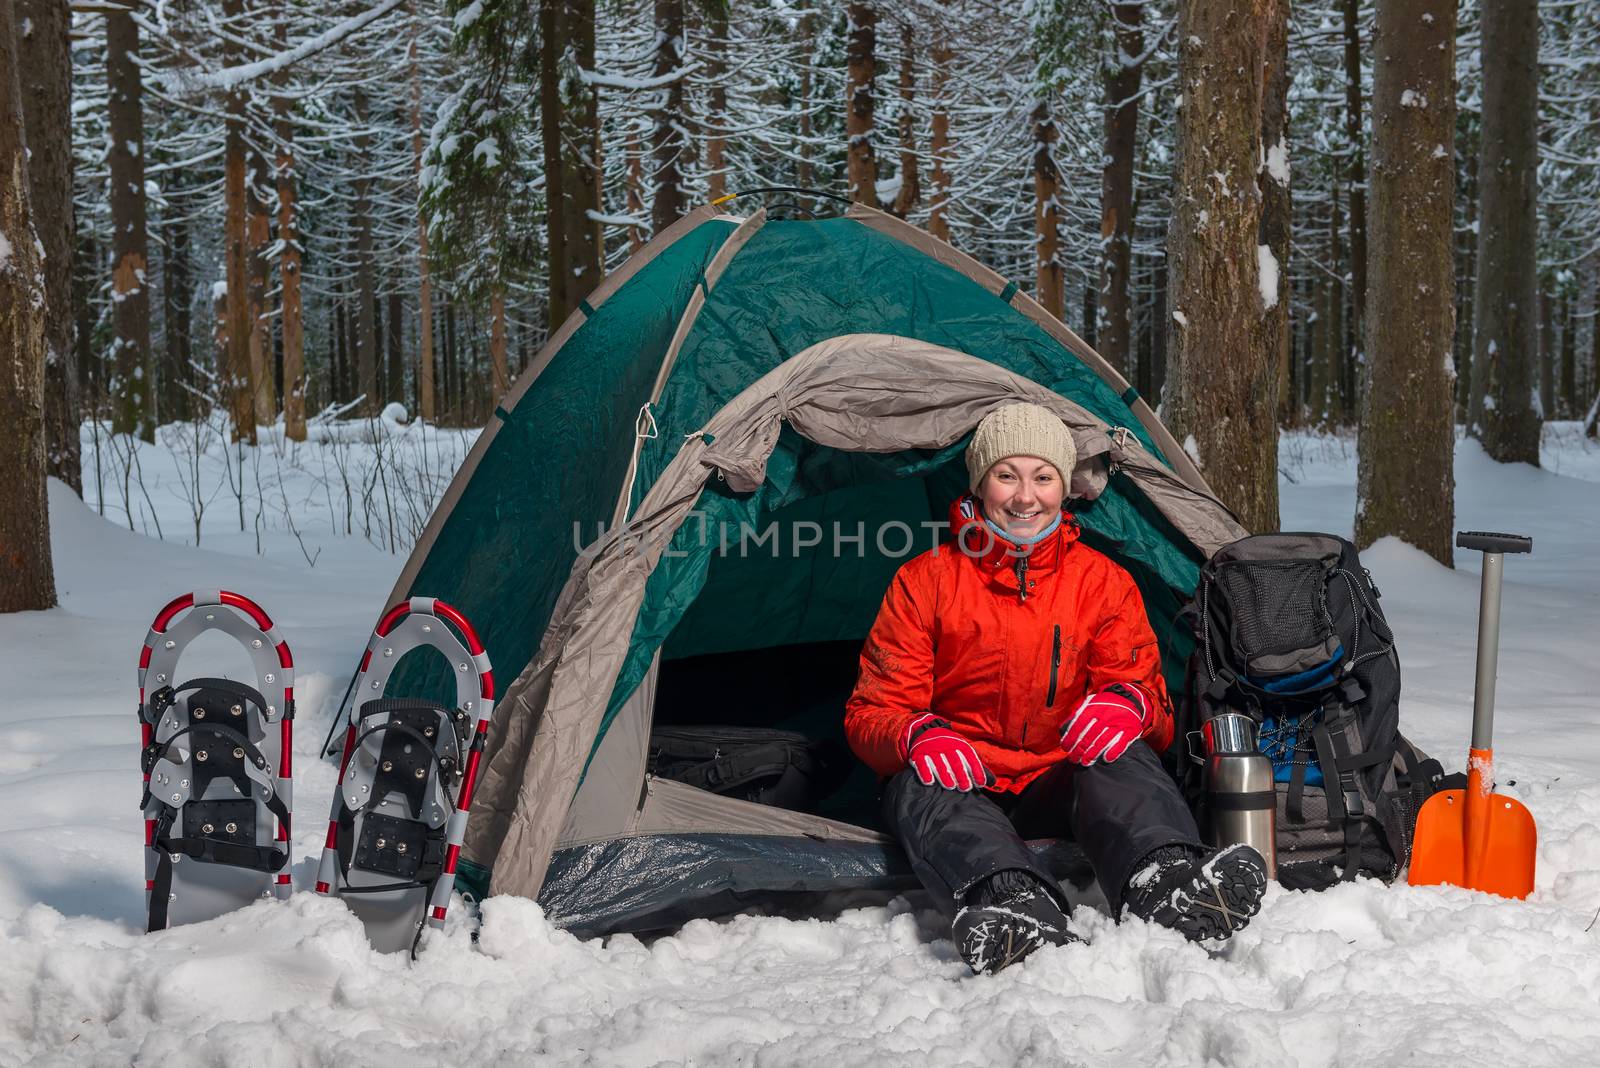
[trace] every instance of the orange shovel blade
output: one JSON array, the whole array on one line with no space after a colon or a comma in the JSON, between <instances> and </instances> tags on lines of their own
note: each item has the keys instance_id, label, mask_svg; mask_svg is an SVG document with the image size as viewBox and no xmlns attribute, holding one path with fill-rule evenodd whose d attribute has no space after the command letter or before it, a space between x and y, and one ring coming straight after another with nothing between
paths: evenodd
<instances>
[{"instance_id":1,"label":"orange shovel blade","mask_svg":"<svg viewBox=\"0 0 1600 1068\"><path fill-rule=\"evenodd\" d=\"M1537 835L1532 815L1519 800L1499 794L1482 794L1480 804L1473 806L1471 833L1468 827L1468 790L1442 790L1428 799L1418 814L1408 877L1410 885L1450 884L1518 899L1526 898L1534 888Z\"/></svg>"}]
</instances>

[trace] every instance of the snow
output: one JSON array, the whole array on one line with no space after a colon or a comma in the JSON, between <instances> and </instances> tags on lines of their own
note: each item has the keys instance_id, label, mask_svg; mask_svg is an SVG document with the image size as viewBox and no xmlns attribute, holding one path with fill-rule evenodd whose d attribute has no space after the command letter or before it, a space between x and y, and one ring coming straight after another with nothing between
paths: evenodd
<instances>
[{"instance_id":1,"label":"snow","mask_svg":"<svg viewBox=\"0 0 1600 1068\"><path fill-rule=\"evenodd\" d=\"M484 6L484 0L474 0L463 8L455 15L453 24L455 29L458 33L470 27L481 16Z\"/></svg>"},{"instance_id":2,"label":"snow","mask_svg":"<svg viewBox=\"0 0 1600 1068\"><path fill-rule=\"evenodd\" d=\"M483 138L474 147L472 155L475 160L482 160L487 169L493 170L499 166L500 150L497 138L491 135Z\"/></svg>"},{"instance_id":3,"label":"snow","mask_svg":"<svg viewBox=\"0 0 1600 1068\"><path fill-rule=\"evenodd\" d=\"M1183 327L1188 327L1188 320L1185 314L1180 310L1174 310L1171 314L1174 321Z\"/></svg>"},{"instance_id":4,"label":"snow","mask_svg":"<svg viewBox=\"0 0 1600 1068\"><path fill-rule=\"evenodd\" d=\"M13 254L13 247L3 231L4 230L0 230L0 271L9 271Z\"/></svg>"},{"instance_id":5,"label":"snow","mask_svg":"<svg viewBox=\"0 0 1600 1068\"><path fill-rule=\"evenodd\" d=\"M1265 164L1269 174L1278 185L1285 188L1289 186L1291 178L1287 147L1284 137L1280 136L1279 141L1268 149Z\"/></svg>"},{"instance_id":6,"label":"snow","mask_svg":"<svg viewBox=\"0 0 1600 1068\"><path fill-rule=\"evenodd\" d=\"M1261 244L1258 248L1258 284L1263 310L1269 310L1277 305L1279 297L1279 265L1269 245Z\"/></svg>"},{"instance_id":7,"label":"snow","mask_svg":"<svg viewBox=\"0 0 1600 1068\"><path fill-rule=\"evenodd\" d=\"M183 90L196 93L211 89L232 89L244 83L282 70L337 44L342 40L399 7L403 0L376 0L373 6L286 50L261 60L212 72L193 74L184 69L172 70L157 76L154 83L158 89Z\"/></svg>"},{"instance_id":8,"label":"snow","mask_svg":"<svg viewBox=\"0 0 1600 1068\"><path fill-rule=\"evenodd\" d=\"M1406 89L1401 93L1400 104L1403 107L1409 107L1426 108L1428 104L1427 98L1425 95L1410 89Z\"/></svg>"},{"instance_id":9,"label":"snow","mask_svg":"<svg viewBox=\"0 0 1600 1068\"><path fill-rule=\"evenodd\" d=\"M663 87L677 82L698 71L701 65L698 61L691 61L672 71L652 77L642 78L608 74L586 69L579 68L579 75L582 82L589 85L631 91L645 90Z\"/></svg>"},{"instance_id":10,"label":"snow","mask_svg":"<svg viewBox=\"0 0 1600 1068\"><path fill-rule=\"evenodd\" d=\"M1073 926L1090 944L1048 949L996 977L971 977L923 895L843 901L839 913L693 922L663 938L580 941L550 926L532 901L496 898L483 903L481 942L473 944L464 907L414 963L372 953L344 905L305 893L157 935L141 935L137 744L131 713L137 650L153 612L179 590L223 586L258 597L292 645L298 670L296 880L303 886L320 843L335 771L314 754L404 554L343 528L343 502L317 456L339 451L352 470L391 460L423 471L429 448L460 458L473 436L381 420L298 447L269 432L245 455L246 485L290 502L319 558L311 567L281 513L242 533L227 490L205 514L202 547L181 544L190 511L179 492L184 424L162 428L156 444L136 447L166 541L130 532L109 479L106 519L51 482L52 540L62 607L0 618L0 665L9 688L0 713L0 935L0 1064L372 1064L708 1065L1383 1064L1405 1059L1494 1066L1588 1062L1600 1032L1593 1001L1600 979L1600 765L1599 699L1600 568L1593 566L1593 530L1600 526L1600 448L1574 423L1547 424L1542 469L1494 463L1470 440L1456 447L1456 527L1513 530L1534 537L1534 553L1506 558L1495 751L1499 790L1527 803L1539 825L1539 874L1534 897L1518 903L1451 888L1388 887L1365 880L1317 895L1273 889L1253 924L1216 954L1144 923L1112 924L1095 892L1081 898ZM1453 571L1391 538L1365 552L1405 662L1404 730L1451 770L1463 767L1470 728L1480 555L1458 550ZM1352 439L1296 433L1280 442L1284 527L1351 533L1357 456ZM202 453L204 477L222 478L220 442ZM97 435L107 456L127 447L86 426L86 466ZM430 479L419 492L431 504L443 485Z\"/></svg>"}]
</instances>

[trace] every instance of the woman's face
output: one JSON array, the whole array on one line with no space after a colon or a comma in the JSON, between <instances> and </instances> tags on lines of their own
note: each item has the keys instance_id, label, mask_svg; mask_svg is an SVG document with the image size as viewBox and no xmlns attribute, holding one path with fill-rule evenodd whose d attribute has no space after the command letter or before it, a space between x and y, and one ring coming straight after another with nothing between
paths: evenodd
<instances>
[{"instance_id":1,"label":"woman's face","mask_svg":"<svg viewBox=\"0 0 1600 1068\"><path fill-rule=\"evenodd\" d=\"M1067 489L1057 468L1046 461L1034 457L1016 456L1003 459L991 468L979 486L979 495L986 517L1009 533L1021 538L1031 537L1045 528L1061 510Z\"/></svg>"}]
</instances>

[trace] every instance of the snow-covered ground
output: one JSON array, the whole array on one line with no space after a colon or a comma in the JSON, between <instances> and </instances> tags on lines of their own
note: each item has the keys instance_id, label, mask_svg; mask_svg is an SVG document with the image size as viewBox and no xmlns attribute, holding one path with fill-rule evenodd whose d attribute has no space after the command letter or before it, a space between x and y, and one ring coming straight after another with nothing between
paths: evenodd
<instances>
[{"instance_id":1,"label":"snow-covered ground","mask_svg":"<svg viewBox=\"0 0 1600 1068\"><path fill-rule=\"evenodd\" d=\"M1079 907L1076 922L1091 944L1044 951L995 978L972 978L937 920L914 895L822 920L763 917L692 923L670 937L582 942L551 928L528 900L489 899L475 946L461 908L417 962L372 953L343 905L302 893L199 925L143 936L134 667L149 618L173 594L198 587L237 588L265 604L293 646L298 670L296 884L306 885L335 773L313 755L414 531L471 437L386 422L298 447L278 440L226 461L220 440L189 447L179 427L140 451L138 471L108 443L100 457L105 518L53 484L50 513L61 608L0 618L0 1064L267 1065L559 1064L646 1065L1374 1064L1443 1061L1456 1065L1589 1064L1600 1033L1600 573L1600 449L1567 423L1548 427L1543 470L1495 465L1470 441L1458 445L1456 527L1532 534L1534 555L1507 558L1496 740L1500 789L1525 799L1540 827L1538 892L1524 903L1457 890L1354 883L1317 896L1274 889L1257 921L1215 956L1167 932ZM1365 553L1397 633L1404 671L1403 729L1424 748L1459 768L1470 725L1479 557L1459 552L1455 572L1389 540ZM1284 526L1349 533L1355 500L1354 442L1296 434L1282 442ZM192 502L209 496L196 548Z\"/></svg>"}]
</instances>

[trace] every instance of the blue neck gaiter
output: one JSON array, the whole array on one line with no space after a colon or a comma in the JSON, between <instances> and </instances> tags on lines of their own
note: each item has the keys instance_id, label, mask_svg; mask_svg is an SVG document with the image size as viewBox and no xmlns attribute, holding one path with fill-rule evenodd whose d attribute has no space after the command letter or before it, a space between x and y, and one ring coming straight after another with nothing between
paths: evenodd
<instances>
[{"instance_id":1,"label":"blue neck gaiter","mask_svg":"<svg viewBox=\"0 0 1600 1068\"><path fill-rule=\"evenodd\" d=\"M1059 511L1050 523L1038 533L1028 538L1021 538L1012 533L1008 532L984 515L984 523L991 533L1003 540L1019 548L1031 546L1047 538L1058 529L1062 521L1063 513Z\"/></svg>"}]
</instances>

